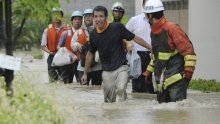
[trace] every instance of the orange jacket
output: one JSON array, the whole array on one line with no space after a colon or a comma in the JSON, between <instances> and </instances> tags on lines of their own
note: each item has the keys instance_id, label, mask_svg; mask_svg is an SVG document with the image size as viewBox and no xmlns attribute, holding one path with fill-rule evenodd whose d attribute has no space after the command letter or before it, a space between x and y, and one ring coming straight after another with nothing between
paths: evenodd
<instances>
[{"instance_id":1,"label":"orange jacket","mask_svg":"<svg viewBox=\"0 0 220 124\"><path fill-rule=\"evenodd\" d=\"M48 32L47 43L47 47L49 51L53 52L57 52L57 47L59 39L60 38L63 31L65 31L65 27L62 27L59 31L58 33L57 33L54 25L52 24L51 23L48 27L48 31L47 34Z\"/></svg>"}]
</instances>

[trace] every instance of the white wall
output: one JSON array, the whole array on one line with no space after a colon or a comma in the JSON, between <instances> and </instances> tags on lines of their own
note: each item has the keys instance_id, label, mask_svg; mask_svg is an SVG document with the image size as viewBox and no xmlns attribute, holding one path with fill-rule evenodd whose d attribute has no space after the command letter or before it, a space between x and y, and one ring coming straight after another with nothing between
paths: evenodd
<instances>
[{"instance_id":1,"label":"white wall","mask_svg":"<svg viewBox=\"0 0 220 124\"><path fill-rule=\"evenodd\" d=\"M194 78L211 79L215 79L219 81L220 81L220 28L220 0L189 0L189 36L194 45L195 50L197 54L197 64L195 73Z\"/></svg>"},{"instance_id":2,"label":"white wall","mask_svg":"<svg viewBox=\"0 0 220 124\"><path fill-rule=\"evenodd\" d=\"M135 15L137 15L141 13L142 11L142 4L143 0L135 0Z\"/></svg>"}]
</instances>

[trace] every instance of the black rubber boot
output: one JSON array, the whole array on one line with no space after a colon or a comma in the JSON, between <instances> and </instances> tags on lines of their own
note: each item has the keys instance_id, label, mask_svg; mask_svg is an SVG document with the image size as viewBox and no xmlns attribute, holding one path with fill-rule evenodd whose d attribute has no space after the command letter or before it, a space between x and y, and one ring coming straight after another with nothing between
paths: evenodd
<instances>
[{"instance_id":1,"label":"black rubber boot","mask_svg":"<svg viewBox=\"0 0 220 124\"><path fill-rule=\"evenodd\" d=\"M12 82L14 78L14 75L12 70L6 70L6 72L4 76L6 84L6 95L9 96L13 96L13 93Z\"/></svg>"}]
</instances>

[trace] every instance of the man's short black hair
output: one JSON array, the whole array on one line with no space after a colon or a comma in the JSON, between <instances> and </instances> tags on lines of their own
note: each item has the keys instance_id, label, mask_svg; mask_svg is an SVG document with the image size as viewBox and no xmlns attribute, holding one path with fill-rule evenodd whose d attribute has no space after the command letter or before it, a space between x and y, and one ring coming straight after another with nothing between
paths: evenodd
<instances>
[{"instance_id":1,"label":"man's short black hair","mask_svg":"<svg viewBox=\"0 0 220 124\"><path fill-rule=\"evenodd\" d=\"M106 8L103 6L96 6L93 10L93 14L94 16L94 12L97 11L103 11L105 15L106 18L108 16L108 12Z\"/></svg>"}]
</instances>

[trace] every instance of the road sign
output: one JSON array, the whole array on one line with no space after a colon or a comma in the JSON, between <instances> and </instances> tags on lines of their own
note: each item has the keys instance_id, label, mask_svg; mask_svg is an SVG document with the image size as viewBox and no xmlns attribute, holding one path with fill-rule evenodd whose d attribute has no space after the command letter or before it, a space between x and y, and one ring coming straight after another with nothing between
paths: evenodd
<instances>
[{"instance_id":1,"label":"road sign","mask_svg":"<svg viewBox=\"0 0 220 124\"><path fill-rule=\"evenodd\" d=\"M0 67L3 68L11 70L20 70L21 60L21 58L19 57L7 56L9 55L0 54Z\"/></svg>"}]
</instances>

